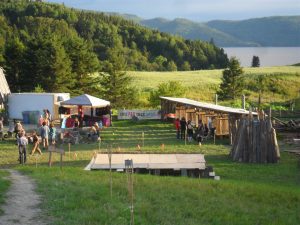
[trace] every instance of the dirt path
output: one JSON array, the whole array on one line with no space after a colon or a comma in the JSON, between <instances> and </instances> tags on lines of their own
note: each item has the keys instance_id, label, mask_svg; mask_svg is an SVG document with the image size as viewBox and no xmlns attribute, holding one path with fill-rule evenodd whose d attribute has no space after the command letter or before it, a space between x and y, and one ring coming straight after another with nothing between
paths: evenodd
<instances>
[{"instance_id":1,"label":"dirt path","mask_svg":"<svg viewBox=\"0 0 300 225\"><path fill-rule=\"evenodd\" d=\"M6 202L2 208L4 212L4 216L0 216L0 225L13 225L18 224L27 225L31 225L36 224L43 225L47 224L41 221L41 211L39 206L40 202L40 197L35 191L35 184L33 180L17 171L13 170L7 170L10 172L10 176L8 178L11 182L10 188L6 196Z\"/></svg>"}]
</instances>

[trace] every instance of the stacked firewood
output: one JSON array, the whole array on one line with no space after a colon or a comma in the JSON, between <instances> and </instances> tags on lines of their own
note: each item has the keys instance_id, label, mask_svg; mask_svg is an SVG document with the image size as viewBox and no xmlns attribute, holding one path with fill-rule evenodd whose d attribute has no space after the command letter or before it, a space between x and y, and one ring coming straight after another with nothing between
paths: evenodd
<instances>
[{"instance_id":1,"label":"stacked firewood","mask_svg":"<svg viewBox=\"0 0 300 225\"><path fill-rule=\"evenodd\" d=\"M275 163L280 159L280 154L279 147L277 141L276 132L272 125L271 119L267 118L263 111L257 114L259 115L255 118L253 117L251 111L247 118L243 118L240 120L230 155L234 161L254 163Z\"/></svg>"},{"instance_id":2,"label":"stacked firewood","mask_svg":"<svg viewBox=\"0 0 300 225\"><path fill-rule=\"evenodd\" d=\"M299 131L300 133L300 120L290 120L287 122L281 120L275 117L272 117L273 123L276 129L276 130L285 131L293 131L297 132Z\"/></svg>"}]
</instances>

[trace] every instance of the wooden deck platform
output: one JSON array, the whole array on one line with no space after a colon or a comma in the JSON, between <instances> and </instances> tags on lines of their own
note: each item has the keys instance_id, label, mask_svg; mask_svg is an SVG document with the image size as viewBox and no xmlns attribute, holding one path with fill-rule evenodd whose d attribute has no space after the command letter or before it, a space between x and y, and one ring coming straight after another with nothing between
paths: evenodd
<instances>
[{"instance_id":1,"label":"wooden deck platform","mask_svg":"<svg viewBox=\"0 0 300 225\"><path fill-rule=\"evenodd\" d=\"M143 169L151 171L152 170L171 170L175 171L190 170L205 170L206 164L203 154L141 154L123 154L115 153L111 155L111 166L112 170L116 170L120 171L125 170L125 159L133 160L133 168L136 170ZM107 170L110 168L109 163L109 155L104 153L98 153L91 161L89 165L86 168L86 170Z\"/></svg>"}]
</instances>

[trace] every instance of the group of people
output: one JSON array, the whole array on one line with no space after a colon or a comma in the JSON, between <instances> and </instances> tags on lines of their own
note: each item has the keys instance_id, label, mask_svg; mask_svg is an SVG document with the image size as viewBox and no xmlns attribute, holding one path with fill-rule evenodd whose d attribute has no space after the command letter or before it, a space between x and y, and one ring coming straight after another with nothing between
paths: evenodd
<instances>
[{"instance_id":1,"label":"group of people","mask_svg":"<svg viewBox=\"0 0 300 225\"><path fill-rule=\"evenodd\" d=\"M39 154L43 154L39 146L41 141L42 142L44 150L48 148L49 144L49 143L53 145L55 144L56 136L56 129L52 121L48 127L47 122L48 120L50 123L50 117L45 116L47 117L46 118L42 123L38 130L39 131L33 131L32 135L28 136L26 134L25 130L22 125L20 121L15 121L15 125L14 130L19 152L19 159L18 159L20 163L25 163L26 161L26 149L29 142L32 142L33 146L30 155L35 155L33 154L37 151Z\"/></svg>"},{"instance_id":2,"label":"group of people","mask_svg":"<svg viewBox=\"0 0 300 225\"><path fill-rule=\"evenodd\" d=\"M184 139L187 137L188 142L192 142L193 138L201 145L203 138L207 136L209 133L209 129L207 125L208 124L203 124L202 120L199 120L198 125L196 128L194 126L191 121L191 120L186 121L185 117L180 118L182 119L177 118L175 121L175 126L177 134L177 139Z\"/></svg>"}]
</instances>

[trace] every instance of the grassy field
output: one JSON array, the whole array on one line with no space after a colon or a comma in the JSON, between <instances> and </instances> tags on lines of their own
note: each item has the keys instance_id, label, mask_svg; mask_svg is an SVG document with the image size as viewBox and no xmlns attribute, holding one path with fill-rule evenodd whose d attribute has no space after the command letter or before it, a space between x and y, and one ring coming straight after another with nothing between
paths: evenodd
<instances>
[{"instance_id":1,"label":"grassy field","mask_svg":"<svg viewBox=\"0 0 300 225\"><path fill-rule=\"evenodd\" d=\"M141 90L142 96L144 103L149 95L149 91L152 90L161 83L169 81L178 81L188 89L185 97L201 101L206 101L213 102L215 93L218 88L221 81L222 74L222 70L201 70L199 71L164 72L128 72L129 75L132 76L137 87ZM264 93L264 101L269 102L280 102L288 100L290 98L295 98L299 94L300 78L300 67L294 66L284 66L280 67L271 67L249 68L244 68L246 77L261 74L281 74L281 76L285 81L284 87L289 87L290 94L278 95L270 93ZM249 100L257 99L257 94L254 92L250 92Z\"/></svg>"},{"instance_id":2,"label":"grassy field","mask_svg":"<svg viewBox=\"0 0 300 225\"><path fill-rule=\"evenodd\" d=\"M0 170L0 206L4 203L4 196L6 192L9 187L9 181L6 179L4 178L9 174L6 171ZM0 208L0 216L3 212L1 208Z\"/></svg>"},{"instance_id":3,"label":"grassy field","mask_svg":"<svg viewBox=\"0 0 300 225\"><path fill-rule=\"evenodd\" d=\"M142 152L193 152L204 153L208 165L212 165L217 175L221 175L221 181L180 177L162 177L138 174L134 175L135 211L135 224L162 224L166 225L185 224L191 225L206 224L296 224L300 224L300 171L298 159L292 155L282 153L282 159L278 164L266 165L258 165L234 163L228 158L229 148L226 140L217 140L217 145L213 144L211 140L206 142L200 147L195 143L185 145L183 141L175 139L173 124L149 121L136 123L123 121L114 122L114 127L106 128L102 134L103 140L100 151L104 151L111 145L114 151L136 152L138 144L142 146L142 131L146 135ZM121 173L113 173L113 197L110 199L109 182L109 173L101 171L88 172L82 170L91 158L94 151L98 151L99 144L82 144L70 147L72 152L71 158L66 152L63 171L59 170L57 155L52 169L46 166L47 154L41 156L36 167L35 158L30 158L27 166L16 166L19 170L33 177L38 183L38 190L44 198L42 208L46 215L51 218L51 224L114 224L118 225L129 224L130 218L126 175ZM13 141L0 143L0 162L1 166L16 165L17 151ZM77 152L77 159L73 158L73 152ZM164 144L164 150L160 145Z\"/></svg>"}]
</instances>

